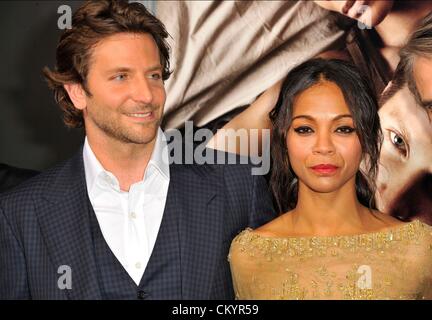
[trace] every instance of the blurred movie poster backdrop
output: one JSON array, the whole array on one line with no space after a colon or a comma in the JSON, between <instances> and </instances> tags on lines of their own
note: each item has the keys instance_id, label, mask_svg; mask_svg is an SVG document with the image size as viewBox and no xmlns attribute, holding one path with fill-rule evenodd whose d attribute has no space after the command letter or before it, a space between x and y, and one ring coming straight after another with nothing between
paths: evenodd
<instances>
[{"instance_id":1,"label":"blurred movie poster backdrop","mask_svg":"<svg viewBox=\"0 0 432 320\"><path fill-rule=\"evenodd\" d=\"M366 6L363 21L353 19L312 1L137 1L142 3L164 23L170 36L172 76L165 84L167 95L162 129L183 128L186 121L193 121L194 128L204 127L215 131L246 110L264 93L270 94L269 88L280 82L293 67L306 60L320 55L351 60L370 78L379 98L391 85L398 62L397 51L385 47L384 31L388 32L392 14L402 16L404 1L396 1L379 19L385 21L371 28L366 22L376 23L374 15L369 17ZM44 66L54 67L57 41L63 29L69 27L68 18L84 1L4 1L0 2L0 31L2 37L0 95L0 162L13 166L41 171L71 156L82 145L84 131L67 129L62 123L62 114L45 82L41 71ZM399 216L403 212L423 216L426 222L431 215L432 173L432 129L428 113L419 107L403 79L402 85L380 103L380 117L384 135L377 194L379 209ZM399 33L407 39L416 27L415 21L400 26L394 33ZM411 1L410 6L428 7L431 1Z\"/></svg>"}]
</instances>

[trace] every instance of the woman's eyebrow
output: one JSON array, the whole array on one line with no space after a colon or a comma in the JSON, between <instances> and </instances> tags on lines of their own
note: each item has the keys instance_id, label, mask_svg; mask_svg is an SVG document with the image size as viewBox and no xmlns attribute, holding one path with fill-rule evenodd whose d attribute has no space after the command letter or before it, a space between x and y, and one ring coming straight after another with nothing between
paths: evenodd
<instances>
[{"instance_id":1,"label":"woman's eyebrow","mask_svg":"<svg viewBox=\"0 0 432 320\"><path fill-rule=\"evenodd\" d=\"M333 120L338 120L342 118L351 118L353 117L349 114L342 114L344 115L339 115L333 118Z\"/></svg>"},{"instance_id":2,"label":"woman's eyebrow","mask_svg":"<svg viewBox=\"0 0 432 320\"><path fill-rule=\"evenodd\" d=\"M313 121L315 121L315 118L313 116L309 115L299 115L292 118L292 120L294 120L300 118L304 118ZM342 118L351 118L353 117L349 114L340 114L342 115L338 115L332 118L331 120L334 121L338 120Z\"/></svg>"},{"instance_id":3,"label":"woman's eyebrow","mask_svg":"<svg viewBox=\"0 0 432 320\"><path fill-rule=\"evenodd\" d=\"M303 118L305 119L314 121L315 120L312 116L306 115L299 115L292 118L292 120L294 120L299 118Z\"/></svg>"}]
</instances>

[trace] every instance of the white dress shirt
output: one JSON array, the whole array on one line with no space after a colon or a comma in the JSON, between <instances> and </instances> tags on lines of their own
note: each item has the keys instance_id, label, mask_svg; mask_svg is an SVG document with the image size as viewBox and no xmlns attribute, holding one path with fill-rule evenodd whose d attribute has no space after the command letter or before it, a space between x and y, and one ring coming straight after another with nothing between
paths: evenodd
<instances>
[{"instance_id":1,"label":"white dress shirt","mask_svg":"<svg viewBox=\"0 0 432 320\"><path fill-rule=\"evenodd\" d=\"M138 285L142 277L154 247L164 211L167 196L170 177L169 172L168 152L166 138L159 127L157 134L155 146L148 164L142 181L132 184L128 193L121 190L118 180L112 173L105 170L93 152L86 137L83 150L83 156L88 195L104 238L111 250L134 281Z\"/></svg>"}]
</instances>

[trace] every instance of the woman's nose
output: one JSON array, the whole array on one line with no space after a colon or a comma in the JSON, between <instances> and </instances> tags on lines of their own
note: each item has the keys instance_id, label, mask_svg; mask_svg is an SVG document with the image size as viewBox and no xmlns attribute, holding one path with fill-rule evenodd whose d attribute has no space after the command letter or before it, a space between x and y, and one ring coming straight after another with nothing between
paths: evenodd
<instances>
[{"instance_id":1,"label":"woman's nose","mask_svg":"<svg viewBox=\"0 0 432 320\"><path fill-rule=\"evenodd\" d=\"M335 152L335 148L331 137L331 134L326 132L322 132L317 135L317 138L315 144L313 148L313 152L319 154L332 154Z\"/></svg>"}]
</instances>

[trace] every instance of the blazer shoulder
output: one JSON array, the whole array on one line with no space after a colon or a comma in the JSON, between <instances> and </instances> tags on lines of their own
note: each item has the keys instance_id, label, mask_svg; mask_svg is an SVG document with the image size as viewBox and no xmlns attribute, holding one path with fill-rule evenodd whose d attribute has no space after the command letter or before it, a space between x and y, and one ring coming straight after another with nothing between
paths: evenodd
<instances>
[{"instance_id":1,"label":"blazer shoulder","mask_svg":"<svg viewBox=\"0 0 432 320\"><path fill-rule=\"evenodd\" d=\"M11 204L25 204L27 199L29 199L40 196L44 191L53 187L60 176L61 177L64 173L66 168L68 168L75 159L72 158L55 165L39 174L32 177L11 189L5 192L0 194L0 204L3 208L7 208Z\"/></svg>"},{"instance_id":2,"label":"blazer shoulder","mask_svg":"<svg viewBox=\"0 0 432 320\"><path fill-rule=\"evenodd\" d=\"M4 192L11 189L16 186L34 176L38 174L39 172L33 170L14 167L4 164L0 164L0 193Z\"/></svg>"}]
</instances>

